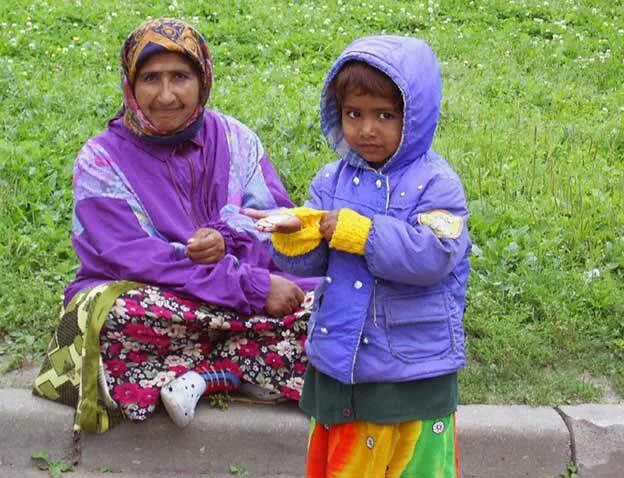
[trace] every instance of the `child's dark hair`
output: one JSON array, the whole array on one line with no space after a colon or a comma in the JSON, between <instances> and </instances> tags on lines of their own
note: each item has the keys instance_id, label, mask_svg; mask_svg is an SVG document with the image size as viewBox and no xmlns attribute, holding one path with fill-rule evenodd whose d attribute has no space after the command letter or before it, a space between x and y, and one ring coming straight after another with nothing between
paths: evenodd
<instances>
[{"instance_id":1,"label":"child's dark hair","mask_svg":"<svg viewBox=\"0 0 624 478\"><path fill-rule=\"evenodd\" d=\"M399 89L392 79L380 70L362 61L353 60L345 63L335 77L332 82L338 107L342 110L342 105L348 93L359 95L369 94L368 95L381 97L394 100L397 110L403 112L403 102L402 95Z\"/></svg>"}]
</instances>

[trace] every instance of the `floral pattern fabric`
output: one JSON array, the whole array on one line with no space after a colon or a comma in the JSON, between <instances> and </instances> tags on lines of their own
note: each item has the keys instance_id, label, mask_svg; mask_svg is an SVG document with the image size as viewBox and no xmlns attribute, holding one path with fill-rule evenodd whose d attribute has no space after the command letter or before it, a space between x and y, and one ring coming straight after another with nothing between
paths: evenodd
<instances>
[{"instance_id":1,"label":"floral pattern fabric","mask_svg":"<svg viewBox=\"0 0 624 478\"><path fill-rule=\"evenodd\" d=\"M242 316L234 311L183 298L175 294L151 285L145 285L128 291L117 298L100 333L101 352L109 393L118 404L127 418L137 421L144 420L155 411L162 387L175 378L191 370L201 372L228 372L246 382L254 384L270 391L279 391L283 397L296 400L300 398L307 361L303 347L306 337L306 326L312 303L312 292L308 293L301 308L290 315L274 319L263 315ZM208 386L206 394L232 389L232 384L223 380L222 386Z\"/></svg>"}]
</instances>

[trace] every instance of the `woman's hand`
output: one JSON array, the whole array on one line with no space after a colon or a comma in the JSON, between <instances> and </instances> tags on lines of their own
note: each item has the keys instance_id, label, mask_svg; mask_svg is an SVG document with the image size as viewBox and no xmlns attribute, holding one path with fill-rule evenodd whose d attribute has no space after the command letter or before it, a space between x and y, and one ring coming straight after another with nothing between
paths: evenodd
<instances>
[{"instance_id":1,"label":"woman's hand","mask_svg":"<svg viewBox=\"0 0 624 478\"><path fill-rule=\"evenodd\" d=\"M255 227L260 231L273 233L274 232L287 234L296 232L300 230L302 226L302 223L300 219L293 215L280 213L272 213L268 211L264 211L252 209L245 209L244 213L250 217L257 220Z\"/></svg>"},{"instance_id":2,"label":"woman's hand","mask_svg":"<svg viewBox=\"0 0 624 478\"><path fill-rule=\"evenodd\" d=\"M281 317L292 313L300 306L304 299L304 292L293 282L280 276L270 274L270 290L265 305L265 310L268 315L275 317Z\"/></svg>"},{"instance_id":3,"label":"woman's hand","mask_svg":"<svg viewBox=\"0 0 624 478\"><path fill-rule=\"evenodd\" d=\"M186 255L195 262L205 264L211 264L219 261L225 256L225 242L223 237L219 231L211 228L199 228L187 242Z\"/></svg>"},{"instance_id":4,"label":"woman's hand","mask_svg":"<svg viewBox=\"0 0 624 478\"><path fill-rule=\"evenodd\" d=\"M338 220L339 210L335 210L325 213L322 217L320 223L320 231L324 238L329 242L330 242L332 238L335 231L336 225Z\"/></svg>"}]
</instances>

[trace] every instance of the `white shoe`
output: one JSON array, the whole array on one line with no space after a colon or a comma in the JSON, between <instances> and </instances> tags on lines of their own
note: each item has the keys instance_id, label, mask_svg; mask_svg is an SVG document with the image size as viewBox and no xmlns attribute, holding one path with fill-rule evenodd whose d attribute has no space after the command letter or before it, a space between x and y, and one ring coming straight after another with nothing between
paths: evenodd
<instances>
[{"instance_id":1,"label":"white shoe","mask_svg":"<svg viewBox=\"0 0 624 478\"><path fill-rule=\"evenodd\" d=\"M195 409L198 402L206 388L206 382L198 373L190 371L173 380L163 387L161 391L161 398L166 410L173 421L177 426L182 428L187 426L191 422L194 417Z\"/></svg>"}]
</instances>

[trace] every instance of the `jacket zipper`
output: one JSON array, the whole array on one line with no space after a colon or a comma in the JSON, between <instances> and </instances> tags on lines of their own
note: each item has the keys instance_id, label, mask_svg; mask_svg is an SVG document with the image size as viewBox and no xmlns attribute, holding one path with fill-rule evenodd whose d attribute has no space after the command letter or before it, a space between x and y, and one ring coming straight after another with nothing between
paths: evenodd
<instances>
[{"instance_id":1,"label":"jacket zipper","mask_svg":"<svg viewBox=\"0 0 624 478\"><path fill-rule=\"evenodd\" d=\"M377 317L376 291L378 280L379 279L375 279L374 283L373 294L373 310L374 326L378 328ZM384 176L386 183L386 201L384 214L385 213L386 216L389 208L390 193L389 180L388 176Z\"/></svg>"},{"instance_id":2,"label":"jacket zipper","mask_svg":"<svg viewBox=\"0 0 624 478\"><path fill-rule=\"evenodd\" d=\"M377 319L377 315L376 294L376 290L378 281L376 278L374 282L373 293L373 311L374 327L378 327Z\"/></svg>"},{"instance_id":3,"label":"jacket zipper","mask_svg":"<svg viewBox=\"0 0 624 478\"><path fill-rule=\"evenodd\" d=\"M358 339L354 353L352 362L350 382L353 384L354 382L354 373L357 356L359 349L361 343L363 330L365 322L363 320L362 326L360 330ZM377 287L378 279L375 279L373 286L373 314L374 326L378 328L377 319L376 289ZM389 208L390 193L389 180L388 175L381 175L385 177L386 187L386 200L384 213L386 216ZM377 171L370 167L371 170Z\"/></svg>"},{"instance_id":4,"label":"jacket zipper","mask_svg":"<svg viewBox=\"0 0 624 478\"><path fill-rule=\"evenodd\" d=\"M169 156L165 161L168 169L170 179L173 185L183 210L187 216L194 225L196 229L200 229L201 223L198 217L193 201L195 193L195 174L194 167L191 160L179 151L178 146L176 145ZM173 174L169 160L177 151L186 161L190 169L191 183L189 199L190 205L190 212L186 207L178 185Z\"/></svg>"},{"instance_id":5,"label":"jacket zipper","mask_svg":"<svg viewBox=\"0 0 624 478\"><path fill-rule=\"evenodd\" d=\"M189 166L191 175L191 187L190 204L192 216L191 220L195 222L196 227L199 229L201 225L201 222L196 211L194 200L195 194L195 190L197 187L195 175L195 171L193 163L186 155L180 153L182 157L186 160Z\"/></svg>"}]
</instances>

